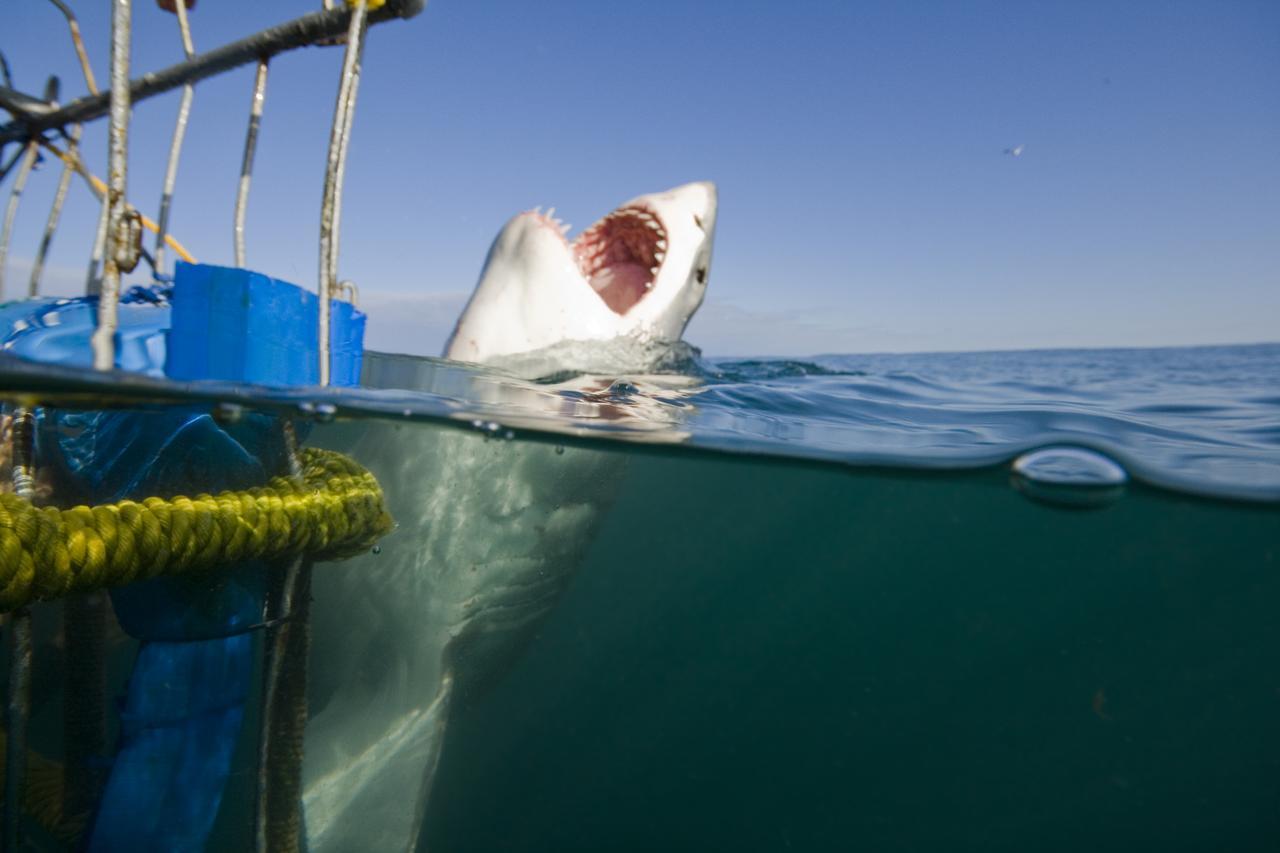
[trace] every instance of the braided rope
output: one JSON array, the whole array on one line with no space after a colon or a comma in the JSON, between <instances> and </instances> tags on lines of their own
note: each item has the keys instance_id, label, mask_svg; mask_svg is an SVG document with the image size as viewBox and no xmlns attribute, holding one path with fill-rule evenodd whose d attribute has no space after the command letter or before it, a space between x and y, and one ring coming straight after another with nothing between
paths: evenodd
<instances>
[{"instance_id":1,"label":"braided rope","mask_svg":"<svg viewBox=\"0 0 1280 853\"><path fill-rule=\"evenodd\" d=\"M12 494L0 494L0 613L37 601L168 575L184 574L249 559L278 559L305 553L317 560L345 558L366 550L393 526L376 479L353 460L335 452L310 448L301 451L303 468L301 481L276 476L265 486L242 491L166 499L156 497L93 507L39 508Z\"/></svg>"}]
</instances>

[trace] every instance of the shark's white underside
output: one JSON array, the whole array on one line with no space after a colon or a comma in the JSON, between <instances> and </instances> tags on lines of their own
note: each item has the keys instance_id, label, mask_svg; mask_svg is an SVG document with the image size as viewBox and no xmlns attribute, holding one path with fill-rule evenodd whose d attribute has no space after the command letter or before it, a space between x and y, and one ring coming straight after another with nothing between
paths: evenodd
<instances>
[{"instance_id":1,"label":"shark's white underside","mask_svg":"<svg viewBox=\"0 0 1280 853\"><path fill-rule=\"evenodd\" d=\"M309 849L315 853L350 850L413 850L442 750L448 717L518 652L563 592L617 491L624 456L610 451L491 439L475 433L378 421L329 427L322 443L352 454L377 476L399 525L377 553L321 568L314 576L311 706L304 763L304 803ZM702 299L708 275L716 209L715 189L710 184L693 184L630 201L572 243L564 238L552 217L530 212L513 218L495 242L474 293L445 352L452 359L495 363L555 348L566 341L676 341Z\"/></svg>"}]
</instances>

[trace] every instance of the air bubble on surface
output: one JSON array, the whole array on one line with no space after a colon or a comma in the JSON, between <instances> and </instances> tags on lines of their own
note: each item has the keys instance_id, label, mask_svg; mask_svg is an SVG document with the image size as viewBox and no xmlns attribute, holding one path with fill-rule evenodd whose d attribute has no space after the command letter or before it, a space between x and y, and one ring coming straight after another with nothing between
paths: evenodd
<instances>
[{"instance_id":1,"label":"air bubble on surface","mask_svg":"<svg viewBox=\"0 0 1280 853\"><path fill-rule=\"evenodd\" d=\"M1016 489L1030 498L1044 503L1071 508L1096 508L1109 505L1122 496L1129 476L1124 468L1112 459L1096 451L1077 447L1048 447L1028 452L1017 458L1012 465L1012 483Z\"/></svg>"},{"instance_id":2,"label":"air bubble on surface","mask_svg":"<svg viewBox=\"0 0 1280 853\"><path fill-rule=\"evenodd\" d=\"M606 395L615 400L624 401L637 394L639 390L637 386L632 383L625 380L620 379L613 382L607 390Z\"/></svg>"},{"instance_id":3,"label":"air bubble on surface","mask_svg":"<svg viewBox=\"0 0 1280 853\"><path fill-rule=\"evenodd\" d=\"M515 433L510 430L504 431L503 425L495 421L479 419L473 419L471 423L472 428L480 432L486 440L501 438L513 438Z\"/></svg>"}]
</instances>

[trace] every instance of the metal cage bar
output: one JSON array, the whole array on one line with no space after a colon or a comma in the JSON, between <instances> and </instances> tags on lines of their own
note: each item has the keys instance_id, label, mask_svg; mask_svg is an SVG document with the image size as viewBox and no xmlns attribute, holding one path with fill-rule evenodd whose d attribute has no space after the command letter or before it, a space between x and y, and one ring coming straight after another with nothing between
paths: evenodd
<instances>
[{"instance_id":1,"label":"metal cage bar","mask_svg":"<svg viewBox=\"0 0 1280 853\"><path fill-rule=\"evenodd\" d=\"M254 833L256 853L303 850L305 830L301 806L301 771L307 710L306 705L307 663L311 640L309 607L312 563L302 556L291 561L282 578L275 580L270 600L267 634L264 645L262 709L259 730L259 751ZM302 477L295 425L287 419L281 427L292 479Z\"/></svg>"},{"instance_id":2,"label":"metal cage bar","mask_svg":"<svg viewBox=\"0 0 1280 853\"><path fill-rule=\"evenodd\" d=\"M106 197L109 212L106 233L97 327L92 337L94 368L98 370L113 369L115 352L114 337L118 322L118 306L121 272L132 268L129 259L130 241L126 195L127 177L128 129L131 106L128 74L130 56L132 0L114 0L112 24L108 189Z\"/></svg>"},{"instance_id":3,"label":"metal cage bar","mask_svg":"<svg viewBox=\"0 0 1280 853\"><path fill-rule=\"evenodd\" d=\"M157 72L147 74L128 84L130 101L136 103L190 82L194 83L213 75L294 49L316 44L346 32L354 12L344 7L309 14L265 30ZM108 115L111 108L110 99L104 92L78 99L62 107L35 115L24 116L0 127L0 144L22 140L32 135L76 122L85 122ZM368 15L370 25L393 19L408 19L420 13L426 0L388 0L383 6Z\"/></svg>"},{"instance_id":4,"label":"metal cage bar","mask_svg":"<svg viewBox=\"0 0 1280 853\"><path fill-rule=\"evenodd\" d=\"M340 216L339 212L342 184L345 174L345 162L359 79L361 54L367 25L367 0L357 0L350 18L346 47L331 131L322 201L319 255L319 326L318 330L319 354L319 385L328 385L330 380L330 327L331 301L336 287Z\"/></svg>"},{"instance_id":5,"label":"metal cage bar","mask_svg":"<svg viewBox=\"0 0 1280 853\"><path fill-rule=\"evenodd\" d=\"M25 145L15 177L14 183L6 209L2 227L0 227L0 300L4 300L5 272L7 265L7 258L18 207L29 176L37 160L39 147L37 142L33 140Z\"/></svg>"},{"instance_id":6,"label":"metal cage bar","mask_svg":"<svg viewBox=\"0 0 1280 853\"><path fill-rule=\"evenodd\" d=\"M24 799L27 768L27 738L30 715L32 652L31 614L28 608L22 607L10 614L8 621L8 656L9 674L6 695L5 717L7 740L5 762L3 850L19 850L21 816ZM34 417L29 409L20 408L12 416L9 435L11 444L12 482L15 494L30 501L34 495L33 457Z\"/></svg>"},{"instance_id":7,"label":"metal cage bar","mask_svg":"<svg viewBox=\"0 0 1280 853\"><path fill-rule=\"evenodd\" d=\"M40 281L54 235L58 226L69 188L74 167L70 162L65 162L46 224L45 230L32 267L28 290L29 297L35 297L39 292ZM66 19L73 48L78 58L88 91L92 94L98 94L97 85L79 27L78 21L70 8L61 0L49 0ZM76 122L68 132L68 150L72 157L78 157L78 148L82 133L82 125Z\"/></svg>"},{"instance_id":8,"label":"metal cage bar","mask_svg":"<svg viewBox=\"0 0 1280 853\"><path fill-rule=\"evenodd\" d=\"M170 147L160 205L158 210L156 240L153 260L156 276L162 275L164 269L165 237L168 231L168 225L180 158L194 94L194 83L190 81L184 84ZM178 19L180 35L186 61L194 60L195 52L192 40L186 2L179 0L173 6Z\"/></svg>"},{"instance_id":9,"label":"metal cage bar","mask_svg":"<svg viewBox=\"0 0 1280 853\"><path fill-rule=\"evenodd\" d=\"M44 231L33 262L28 285L28 297L38 296L40 281L54 235L58 226L75 168L64 162ZM78 147L82 132L82 126L77 124L72 127L68 137L68 151L74 156L78 155Z\"/></svg>"},{"instance_id":10,"label":"metal cage bar","mask_svg":"<svg viewBox=\"0 0 1280 853\"><path fill-rule=\"evenodd\" d=\"M249 120L234 213L233 238L235 265L244 269L246 262L245 242L244 233L248 198L253 166L264 107L269 60L264 58L260 60L257 67Z\"/></svg>"}]
</instances>

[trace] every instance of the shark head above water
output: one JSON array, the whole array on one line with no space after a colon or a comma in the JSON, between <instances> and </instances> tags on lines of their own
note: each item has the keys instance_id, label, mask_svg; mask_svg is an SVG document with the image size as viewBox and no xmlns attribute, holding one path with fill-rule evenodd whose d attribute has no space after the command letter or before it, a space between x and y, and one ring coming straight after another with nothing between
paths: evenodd
<instances>
[{"instance_id":1,"label":"shark head above water","mask_svg":"<svg viewBox=\"0 0 1280 853\"><path fill-rule=\"evenodd\" d=\"M377 477L399 528L377 552L316 573L312 588L313 668L303 773L307 844L312 853L343 853L348 850L422 850L430 847L434 786L450 717L479 697L534 638L581 562L622 484L627 454L598 448L553 446L544 442L488 441L488 434L372 420L325 427L325 443L362 461ZM712 183L697 183L631 200L569 242L552 214L520 213L499 234L444 354L449 358L505 367L511 361L545 362L548 372L577 369L597 351L618 349L624 359L675 343L703 299L709 274L717 197ZM559 413L565 405L594 407L602 418L613 405L601 376L581 375L554 386L540 385L537 398ZM366 356L365 385L406 389L395 362ZM475 387L493 388L492 371L456 370L489 377ZM630 404L616 407L618 417L634 410ZM619 370L645 370L638 361Z\"/></svg>"},{"instance_id":2,"label":"shark head above water","mask_svg":"<svg viewBox=\"0 0 1280 853\"><path fill-rule=\"evenodd\" d=\"M553 212L527 211L509 221L492 245L475 290L444 350L446 358L481 363L543 349L565 341L600 341L628 337L644 340L677 341L702 301L709 276L717 207L717 191L711 182L700 182L638 197L618 207L571 240L566 237L567 227L554 218Z\"/></svg>"}]
</instances>

